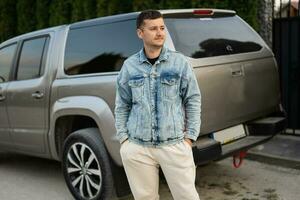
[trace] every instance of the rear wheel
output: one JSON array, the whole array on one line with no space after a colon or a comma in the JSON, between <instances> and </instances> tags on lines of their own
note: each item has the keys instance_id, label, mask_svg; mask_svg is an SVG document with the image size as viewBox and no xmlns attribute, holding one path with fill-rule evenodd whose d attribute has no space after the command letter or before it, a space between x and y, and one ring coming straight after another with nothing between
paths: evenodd
<instances>
[{"instance_id":1,"label":"rear wheel","mask_svg":"<svg viewBox=\"0 0 300 200\"><path fill-rule=\"evenodd\" d=\"M109 159L107 152L99 132L97 128L88 128L76 131L69 136L67 138L64 144L63 152L62 165L64 177L67 185L70 191L75 198L79 200L103 200L110 199L112 194L113 186L113 179L110 166Z\"/></svg>"}]
</instances>

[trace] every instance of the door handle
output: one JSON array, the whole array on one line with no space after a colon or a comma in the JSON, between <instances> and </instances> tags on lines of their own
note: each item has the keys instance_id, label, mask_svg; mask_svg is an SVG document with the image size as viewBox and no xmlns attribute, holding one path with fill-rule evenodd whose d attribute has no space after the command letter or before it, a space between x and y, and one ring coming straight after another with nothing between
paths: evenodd
<instances>
[{"instance_id":1,"label":"door handle","mask_svg":"<svg viewBox=\"0 0 300 200\"><path fill-rule=\"evenodd\" d=\"M6 97L0 94L0 101L4 101L6 98Z\"/></svg>"},{"instance_id":2,"label":"door handle","mask_svg":"<svg viewBox=\"0 0 300 200\"><path fill-rule=\"evenodd\" d=\"M232 66L231 69L231 75L234 77L244 76L244 69L243 65L239 65L235 66Z\"/></svg>"},{"instance_id":3,"label":"door handle","mask_svg":"<svg viewBox=\"0 0 300 200\"><path fill-rule=\"evenodd\" d=\"M242 76L243 72L242 74L242 70L234 70L236 71L232 71L232 76Z\"/></svg>"},{"instance_id":4,"label":"door handle","mask_svg":"<svg viewBox=\"0 0 300 200\"><path fill-rule=\"evenodd\" d=\"M36 99L40 99L43 98L44 94L44 93L38 91L34 93L33 92L32 97Z\"/></svg>"},{"instance_id":5,"label":"door handle","mask_svg":"<svg viewBox=\"0 0 300 200\"><path fill-rule=\"evenodd\" d=\"M4 101L6 98L4 95L2 88L1 86L0 89L0 101ZM0 76L0 78L1 78L1 77Z\"/></svg>"}]
</instances>

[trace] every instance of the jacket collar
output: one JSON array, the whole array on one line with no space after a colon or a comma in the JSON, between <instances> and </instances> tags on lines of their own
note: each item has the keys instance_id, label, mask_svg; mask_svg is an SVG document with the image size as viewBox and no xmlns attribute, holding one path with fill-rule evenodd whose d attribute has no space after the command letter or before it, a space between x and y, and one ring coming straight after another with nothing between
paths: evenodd
<instances>
[{"instance_id":1,"label":"jacket collar","mask_svg":"<svg viewBox=\"0 0 300 200\"><path fill-rule=\"evenodd\" d=\"M158 61L164 61L168 59L169 55L169 49L164 46L163 47L159 56ZM139 60L140 64L144 62L148 62L148 60L145 54L144 49L143 47L139 52Z\"/></svg>"}]
</instances>

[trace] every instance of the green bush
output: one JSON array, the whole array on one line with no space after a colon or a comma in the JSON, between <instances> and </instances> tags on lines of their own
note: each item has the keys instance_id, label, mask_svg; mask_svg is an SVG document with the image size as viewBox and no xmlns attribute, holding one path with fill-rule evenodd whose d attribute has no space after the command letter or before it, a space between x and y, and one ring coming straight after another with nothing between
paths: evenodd
<instances>
[{"instance_id":1,"label":"green bush","mask_svg":"<svg viewBox=\"0 0 300 200\"><path fill-rule=\"evenodd\" d=\"M17 35L35 30L58 25L71 23L74 22L97 17L142 10L149 9L168 9L191 8L214 8L235 10L239 16L240 16L252 26L257 31L259 28L257 17L258 0L185 0L102 0L0 0L0 42Z\"/></svg>"}]
</instances>

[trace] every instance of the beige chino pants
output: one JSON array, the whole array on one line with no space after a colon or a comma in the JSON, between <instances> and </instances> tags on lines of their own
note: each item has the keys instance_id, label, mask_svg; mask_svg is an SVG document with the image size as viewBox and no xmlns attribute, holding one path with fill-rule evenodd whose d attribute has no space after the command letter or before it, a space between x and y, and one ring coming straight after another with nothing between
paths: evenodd
<instances>
[{"instance_id":1,"label":"beige chino pants","mask_svg":"<svg viewBox=\"0 0 300 200\"><path fill-rule=\"evenodd\" d=\"M184 140L176 144L159 147L147 147L139 145L127 140L121 145L120 152L125 170L129 183L132 192L135 200L159 200L159 166L160 166L164 174L174 200L198 200L200 199L195 187L196 168L194 163L191 146Z\"/></svg>"}]
</instances>

